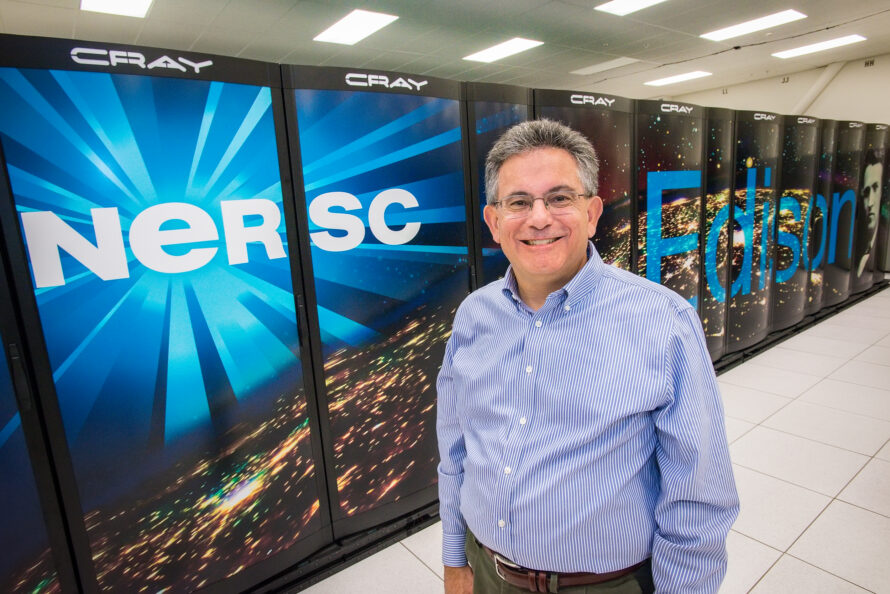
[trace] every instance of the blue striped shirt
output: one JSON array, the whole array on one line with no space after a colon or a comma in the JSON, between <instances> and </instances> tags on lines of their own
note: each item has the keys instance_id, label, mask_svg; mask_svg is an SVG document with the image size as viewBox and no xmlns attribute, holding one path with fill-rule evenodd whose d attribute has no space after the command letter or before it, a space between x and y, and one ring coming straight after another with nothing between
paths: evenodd
<instances>
[{"instance_id":1,"label":"blue striped shirt","mask_svg":"<svg viewBox=\"0 0 890 594\"><path fill-rule=\"evenodd\" d=\"M675 292L604 263L590 244L588 262L565 287L549 295L543 307L534 312L520 300L512 272L470 295L459 307L438 380L439 493L443 535L443 563L449 566L465 566L464 540L467 527L484 544L524 567L557 572L607 572L625 568L651 556L654 580L658 592L717 592L726 569L725 538L738 512L738 499L732 473L717 383L696 312Z\"/></svg>"}]
</instances>

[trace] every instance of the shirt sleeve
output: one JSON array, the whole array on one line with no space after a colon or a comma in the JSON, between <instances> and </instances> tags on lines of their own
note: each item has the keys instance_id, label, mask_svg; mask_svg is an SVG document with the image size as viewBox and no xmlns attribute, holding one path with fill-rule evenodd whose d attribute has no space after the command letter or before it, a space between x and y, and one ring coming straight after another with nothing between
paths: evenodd
<instances>
[{"instance_id":1,"label":"shirt sleeve","mask_svg":"<svg viewBox=\"0 0 890 594\"><path fill-rule=\"evenodd\" d=\"M459 421L457 400L452 373L452 361L455 338L453 334L448 342L442 366L437 381L437 432L440 461L438 468L439 512L442 521L443 539L442 561L444 565L458 567L467 565L465 550L466 524L460 511L460 491L464 476L463 463L466 453L464 438Z\"/></svg>"},{"instance_id":2,"label":"shirt sleeve","mask_svg":"<svg viewBox=\"0 0 890 594\"><path fill-rule=\"evenodd\" d=\"M656 456L661 476L661 488L655 510L656 529L652 547L652 563L655 586L658 593L716 593L727 570L726 537L740 507L731 467L719 390L699 319L690 307L678 312L668 340L665 356L667 402L653 413L657 435Z\"/></svg>"}]
</instances>

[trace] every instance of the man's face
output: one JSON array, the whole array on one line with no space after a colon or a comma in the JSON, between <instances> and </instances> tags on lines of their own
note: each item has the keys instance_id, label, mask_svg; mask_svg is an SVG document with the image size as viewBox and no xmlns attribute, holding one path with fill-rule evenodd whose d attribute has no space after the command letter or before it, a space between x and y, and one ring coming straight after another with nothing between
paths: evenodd
<instances>
[{"instance_id":1,"label":"man's face","mask_svg":"<svg viewBox=\"0 0 890 594\"><path fill-rule=\"evenodd\" d=\"M514 218L501 207L491 205L485 206L484 217L495 241L499 243L512 266L520 289L547 288L551 292L560 288L582 268L587 259L586 252L588 239L594 235L598 219L602 211L602 202L598 196L587 199L579 197L572 206L555 214L546 208L543 200L534 200L531 212L526 215ZM565 150L553 148L540 148L513 156L504 162L498 176L498 201L508 196L523 195L538 198L552 192L562 191L573 194L584 193L574 158Z\"/></svg>"},{"instance_id":2,"label":"man's face","mask_svg":"<svg viewBox=\"0 0 890 594\"><path fill-rule=\"evenodd\" d=\"M883 166L879 163L866 166L863 177L863 186L861 191L868 227L869 232L873 234L877 229L881 198L882 188L882 174Z\"/></svg>"}]
</instances>

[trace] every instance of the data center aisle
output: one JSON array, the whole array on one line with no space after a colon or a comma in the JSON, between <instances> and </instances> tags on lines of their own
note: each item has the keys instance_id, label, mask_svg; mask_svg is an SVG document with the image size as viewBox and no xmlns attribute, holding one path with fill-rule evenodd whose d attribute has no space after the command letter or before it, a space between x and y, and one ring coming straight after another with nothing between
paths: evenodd
<instances>
[{"instance_id":1,"label":"data center aisle","mask_svg":"<svg viewBox=\"0 0 890 594\"><path fill-rule=\"evenodd\" d=\"M835 593L890 592L890 357L890 290L885 289L718 377L725 406L727 431L741 502L741 513L728 539L729 570L720 593L830 592ZM418 594L442 592L441 529L438 523L387 548L304 591L313 594Z\"/></svg>"}]
</instances>

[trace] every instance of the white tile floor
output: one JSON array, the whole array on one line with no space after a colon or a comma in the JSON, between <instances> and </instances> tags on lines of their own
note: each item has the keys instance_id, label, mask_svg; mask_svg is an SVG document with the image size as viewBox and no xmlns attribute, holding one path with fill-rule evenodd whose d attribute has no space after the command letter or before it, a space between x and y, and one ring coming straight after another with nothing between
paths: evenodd
<instances>
[{"instance_id":1,"label":"white tile floor","mask_svg":"<svg viewBox=\"0 0 890 594\"><path fill-rule=\"evenodd\" d=\"M890 592L890 290L885 290L779 345L719 377L726 413L727 431L741 502L741 513L728 539L729 569L720 594L811 592L829 593ZM437 523L305 590L310 594L379 593L425 594L442 592L442 567L440 561L441 526Z\"/></svg>"}]
</instances>

